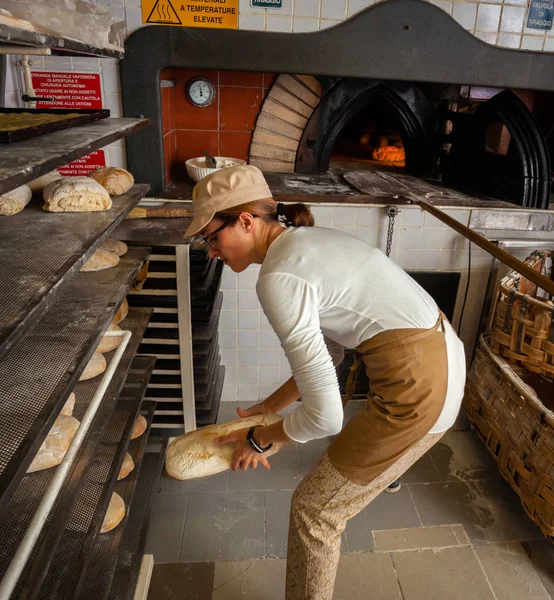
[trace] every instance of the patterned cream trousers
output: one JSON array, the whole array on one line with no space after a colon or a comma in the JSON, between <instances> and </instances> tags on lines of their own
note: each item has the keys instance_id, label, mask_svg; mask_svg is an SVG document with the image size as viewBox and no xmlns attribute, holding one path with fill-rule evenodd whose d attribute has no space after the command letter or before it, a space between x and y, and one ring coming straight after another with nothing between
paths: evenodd
<instances>
[{"instance_id":1,"label":"patterned cream trousers","mask_svg":"<svg viewBox=\"0 0 554 600\"><path fill-rule=\"evenodd\" d=\"M428 434L406 452L391 466L366 485L355 483L343 476L330 462L326 451L296 490L292 499L289 530L286 585L286 600L332 600L335 578L340 554L341 536L348 520L359 513L389 485L399 477L445 434Z\"/></svg>"}]
</instances>

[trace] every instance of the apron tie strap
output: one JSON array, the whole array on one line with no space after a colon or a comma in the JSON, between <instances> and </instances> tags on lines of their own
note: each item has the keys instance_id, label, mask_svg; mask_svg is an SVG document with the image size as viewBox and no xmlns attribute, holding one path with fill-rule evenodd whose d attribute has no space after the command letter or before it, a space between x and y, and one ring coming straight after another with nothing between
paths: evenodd
<instances>
[{"instance_id":1,"label":"apron tie strap","mask_svg":"<svg viewBox=\"0 0 554 600\"><path fill-rule=\"evenodd\" d=\"M356 351L354 355L354 359L352 365L350 366L349 373L347 380L345 393L342 398L343 408L351 400L353 395L356 388L358 378L359 368L362 362L362 357L360 353Z\"/></svg>"}]
</instances>

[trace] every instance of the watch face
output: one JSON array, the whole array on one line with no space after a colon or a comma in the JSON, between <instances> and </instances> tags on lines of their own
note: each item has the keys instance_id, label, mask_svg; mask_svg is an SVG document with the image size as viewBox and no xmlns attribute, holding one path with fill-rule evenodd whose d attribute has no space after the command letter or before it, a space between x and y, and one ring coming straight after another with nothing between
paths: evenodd
<instances>
[{"instance_id":1,"label":"watch face","mask_svg":"<svg viewBox=\"0 0 554 600\"><path fill-rule=\"evenodd\" d=\"M214 84L210 81L204 78L194 78L186 85L186 95L189 101L194 105L200 107L205 107L210 105L215 100L216 92Z\"/></svg>"}]
</instances>

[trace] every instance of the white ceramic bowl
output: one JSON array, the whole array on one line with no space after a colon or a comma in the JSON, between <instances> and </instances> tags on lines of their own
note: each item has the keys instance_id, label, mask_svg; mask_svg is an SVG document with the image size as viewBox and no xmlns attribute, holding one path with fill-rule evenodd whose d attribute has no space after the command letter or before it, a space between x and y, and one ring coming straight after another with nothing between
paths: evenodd
<instances>
[{"instance_id":1,"label":"white ceramic bowl","mask_svg":"<svg viewBox=\"0 0 554 600\"><path fill-rule=\"evenodd\" d=\"M196 183L208 175L224 168L234 166L245 165L247 161L233 158L216 156L215 159L218 166L217 168L211 168L206 166L205 158L201 157L191 158L185 162L187 173Z\"/></svg>"}]
</instances>

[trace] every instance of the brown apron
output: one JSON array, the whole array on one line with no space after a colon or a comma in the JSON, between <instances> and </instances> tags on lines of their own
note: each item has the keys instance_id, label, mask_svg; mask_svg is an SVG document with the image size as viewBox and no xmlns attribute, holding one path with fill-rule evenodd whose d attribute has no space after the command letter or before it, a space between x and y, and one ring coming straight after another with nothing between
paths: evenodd
<instances>
[{"instance_id":1,"label":"brown apron","mask_svg":"<svg viewBox=\"0 0 554 600\"><path fill-rule=\"evenodd\" d=\"M343 429L328 449L328 457L335 468L343 475L352 481L366 485L393 464L411 447L419 442L430 430L439 418L446 398L448 373L447 354L443 320L447 318L441 312L437 324L429 329L399 329L383 332L357 346L358 359L364 362L370 385L370 391L367 404Z\"/></svg>"}]
</instances>

